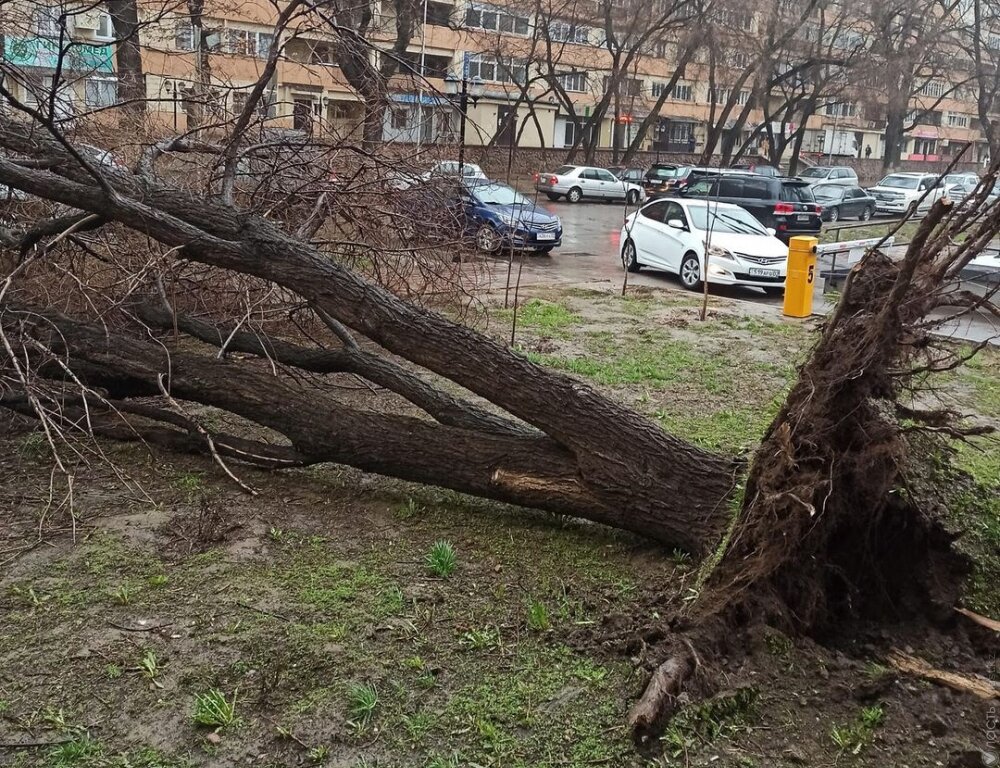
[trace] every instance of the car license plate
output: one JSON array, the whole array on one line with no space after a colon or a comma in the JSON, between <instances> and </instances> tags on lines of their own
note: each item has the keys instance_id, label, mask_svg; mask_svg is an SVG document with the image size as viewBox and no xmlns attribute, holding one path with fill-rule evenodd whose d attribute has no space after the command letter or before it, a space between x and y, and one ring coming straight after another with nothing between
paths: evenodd
<instances>
[{"instance_id":1,"label":"car license plate","mask_svg":"<svg viewBox=\"0 0 1000 768\"><path fill-rule=\"evenodd\" d=\"M807 214L798 214L795 218L799 221L809 221L811 217Z\"/></svg>"},{"instance_id":2,"label":"car license plate","mask_svg":"<svg viewBox=\"0 0 1000 768\"><path fill-rule=\"evenodd\" d=\"M780 270L756 268L751 267L748 271L751 276L764 277L780 277Z\"/></svg>"},{"instance_id":3,"label":"car license plate","mask_svg":"<svg viewBox=\"0 0 1000 768\"><path fill-rule=\"evenodd\" d=\"M554 232L540 232L536 234L536 239L539 241L553 241L557 238Z\"/></svg>"}]
</instances>

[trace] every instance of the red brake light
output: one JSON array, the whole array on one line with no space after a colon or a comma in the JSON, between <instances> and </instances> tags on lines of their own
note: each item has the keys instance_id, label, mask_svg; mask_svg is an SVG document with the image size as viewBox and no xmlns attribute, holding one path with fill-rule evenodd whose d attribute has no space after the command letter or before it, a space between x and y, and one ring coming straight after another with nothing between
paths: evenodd
<instances>
[{"instance_id":1,"label":"red brake light","mask_svg":"<svg viewBox=\"0 0 1000 768\"><path fill-rule=\"evenodd\" d=\"M550 177L550 184L555 185L557 182L557 177L553 175L553 176Z\"/></svg>"},{"instance_id":2,"label":"red brake light","mask_svg":"<svg viewBox=\"0 0 1000 768\"><path fill-rule=\"evenodd\" d=\"M790 203L784 202L779 202L775 205L774 212L776 214L790 214L794 212L794 205Z\"/></svg>"},{"instance_id":3,"label":"red brake light","mask_svg":"<svg viewBox=\"0 0 1000 768\"><path fill-rule=\"evenodd\" d=\"M537 182L540 174L538 172L534 172L532 175L533 181Z\"/></svg>"},{"instance_id":4,"label":"red brake light","mask_svg":"<svg viewBox=\"0 0 1000 768\"><path fill-rule=\"evenodd\" d=\"M813 206L814 209L817 214L821 214L823 210L823 206L817 204Z\"/></svg>"}]
</instances>

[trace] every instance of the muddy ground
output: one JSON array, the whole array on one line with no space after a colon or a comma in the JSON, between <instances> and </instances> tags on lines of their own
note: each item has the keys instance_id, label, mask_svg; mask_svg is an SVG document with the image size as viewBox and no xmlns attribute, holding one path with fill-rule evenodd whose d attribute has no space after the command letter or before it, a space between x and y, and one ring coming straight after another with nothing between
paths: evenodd
<instances>
[{"instance_id":1,"label":"muddy ground","mask_svg":"<svg viewBox=\"0 0 1000 768\"><path fill-rule=\"evenodd\" d=\"M655 612L669 612L691 597L699 571L686 555L601 527L328 466L273 475L241 468L238 474L261 493L246 496L207 460L149 453L143 447L102 443L76 467L72 513L64 502L65 483L54 480L42 437L24 423L4 422L0 466L0 764L24 766L417 766L760 766L976 766L988 744L989 703L892 672L884 653L897 645L942 668L989 675L998 673L988 655L974 656L964 636L924 632L888 616L878 628L856 628L824 647L769 631L752 636L743 655L728 662L719 698L685 707L658 747L640 754L624 729L625 713L645 682L617 630ZM691 295L536 288L519 313L516 344L532 358L586 378L689 440L725 451L749 450L771 417L811 340L815 325L750 314L744 304L715 298L708 322L699 322ZM999 620L1000 456L994 442L965 447L956 458L979 482L953 516L970 531L960 543L978 559L965 603ZM937 397L987 422L1000 423L1000 355L989 351L972 366L939 381ZM513 315L491 296L486 324L506 338ZM427 559L438 541L452 545L456 565L450 574L439 546L436 574ZM348 379L339 382L350 397L379 398Z\"/></svg>"}]
</instances>

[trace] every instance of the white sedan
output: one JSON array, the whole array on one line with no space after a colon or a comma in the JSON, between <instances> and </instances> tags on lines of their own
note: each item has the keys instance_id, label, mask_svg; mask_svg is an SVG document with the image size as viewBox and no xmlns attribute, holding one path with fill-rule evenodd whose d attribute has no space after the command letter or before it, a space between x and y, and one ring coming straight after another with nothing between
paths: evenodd
<instances>
[{"instance_id":1,"label":"white sedan","mask_svg":"<svg viewBox=\"0 0 1000 768\"><path fill-rule=\"evenodd\" d=\"M718 203L708 200L665 199L651 202L626 218L621 233L621 256L624 267L632 273L645 266L677 273L684 288L697 291L706 279L713 284L753 286L778 295L783 292L787 269L788 248L744 209L734 204Z\"/></svg>"}]
</instances>

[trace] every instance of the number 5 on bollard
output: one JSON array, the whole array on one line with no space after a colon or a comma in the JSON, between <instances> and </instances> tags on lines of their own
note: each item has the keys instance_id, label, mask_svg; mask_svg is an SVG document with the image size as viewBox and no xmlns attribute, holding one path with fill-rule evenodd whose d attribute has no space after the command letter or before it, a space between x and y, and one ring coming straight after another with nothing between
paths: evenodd
<instances>
[{"instance_id":1,"label":"number 5 on bollard","mask_svg":"<svg viewBox=\"0 0 1000 768\"><path fill-rule=\"evenodd\" d=\"M816 248L818 241L815 237L796 236L790 239L786 283L783 308L783 314L792 317L808 317L812 311L813 285L817 261Z\"/></svg>"}]
</instances>

